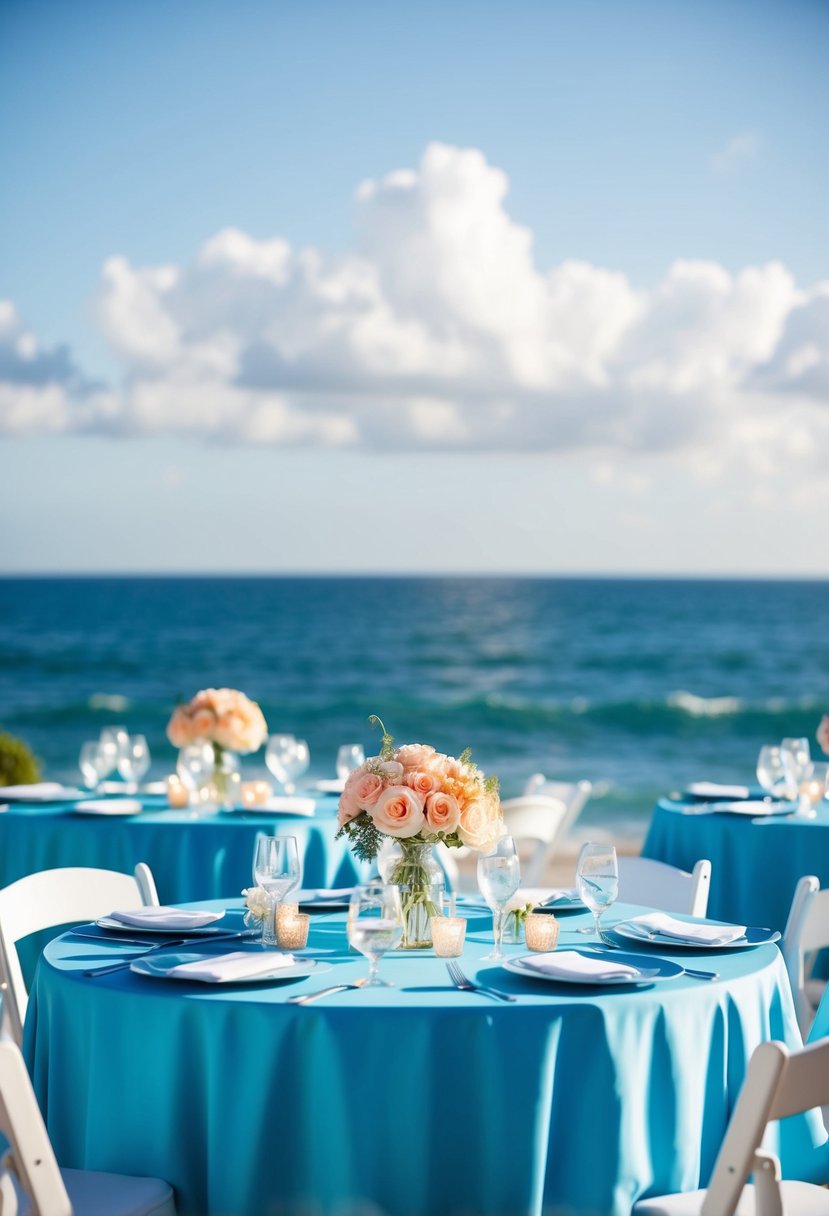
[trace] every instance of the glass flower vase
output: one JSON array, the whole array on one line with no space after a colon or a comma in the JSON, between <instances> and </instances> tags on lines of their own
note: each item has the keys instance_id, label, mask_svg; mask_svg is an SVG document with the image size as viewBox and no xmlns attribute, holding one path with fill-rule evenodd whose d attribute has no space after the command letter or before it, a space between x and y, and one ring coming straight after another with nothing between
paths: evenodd
<instances>
[{"instance_id":1,"label":"glass flower vase","mask_svg":"<svg viewBox=\"0 0 829 1216\"><path fill-rule=\"evenodd\" d=\"M238 755L215 742L212 744L214 759L213 771L210 780L209 800L216 808L232 810L240 800L241 777Z\"/></svg>"},{"instance_id":2,"label":"glass flower vase","mask_svg":"<svg viewBox=\"0 0 829 1216\"><path fill-rule=\"evenodd\" d=\"M421 949L432 947L431 917L442 915L445 885L444 872L434 856L433 845L421 842L398 840L386 850L386 859L383 870L388 882L399 888L403 918L403 933L399 949Z\"/></svg>"}]
</instances>

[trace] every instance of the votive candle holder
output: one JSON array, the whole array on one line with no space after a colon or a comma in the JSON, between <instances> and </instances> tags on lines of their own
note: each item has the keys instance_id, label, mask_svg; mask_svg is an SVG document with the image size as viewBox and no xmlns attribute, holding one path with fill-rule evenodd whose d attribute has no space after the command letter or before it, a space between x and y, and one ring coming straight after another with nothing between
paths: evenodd
<instances>
[{"instance_id":1,"label":"votive candle holder","mask_svg":"<svg viewBox=\"0 0 829 1216\"><path fill-rule=\"evenodd\" d=\"M310 915L299 913L297 904L282 904L277 907L276 918L276 930L277 944L281 947L288 949L299 949L306 947L310 923Z\"/></svg>"},{"instance_id":2,"label":"votive candle holder","mask_svg":"<svg viewBox=\"0 0 829 1216\"><path fill-rule=\"evenodd\" d=\"M242 805L246 807L260 807L265 805L272 794L272 787L269 782L261 780L241 782L240 792Z\"/></svg>"},{"instance_id":3,"label":"votive candle holder","mask_svg":"<svg viewBox=\"0 0 829 1216\"><path fill-rule=\"evenodd\" d=\"M436 916L431 918L430 925L434 950L436 955L440 957L454 957L459 956L463 953L467 921L465 917L453 916Z\"/></svg>"},{"instance_id":4,"label":"votive candle holder","mask_svg":"<svg viewBox=\"0 0 829 1216\"><path fill-rule=\"evenodd\" d=\"M172 774L167 777L166 788L168 805L172 808L180 809L185 808L189 805L189 792L187 788L180 779L177 774Z\"/></svg>"},{"instance_id":5,"label":"votive candle holder","mask_svg":"<svg viewBox=\"0 0 829 1216\"><path fill-rule=\"evenodd\" d=\"M538 952L547 952L555 949L559 935L559 923L553 915L541 913L528 913L525 922L525 940L529 949Z\"/></svg>"}]
</instances>

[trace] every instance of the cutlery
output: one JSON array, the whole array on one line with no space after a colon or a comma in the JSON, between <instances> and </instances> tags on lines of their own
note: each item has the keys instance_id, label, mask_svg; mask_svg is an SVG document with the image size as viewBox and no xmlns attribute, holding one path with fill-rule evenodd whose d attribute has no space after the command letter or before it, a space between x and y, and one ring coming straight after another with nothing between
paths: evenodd
<instances>
[{"instance_id":1,"label":"cutlery","mask_svg":"<svg viewBox=\"0 0 829 1216\"><path fill-rule=\"evenodd\" d=\"M311 1003L323 997L342 991L361 988L366 982L366 976L353 982L343 983L325 988L312 993L294 996L287 998L286 1003L302 1005Z\"/></svg>"},{"instance_id":2,"label":"cutlery","mask_svg":"<svg viewBox=\"0 0 829 1216\"><path fill-rule=\"evenodd\" d=\"M719 973L710 971L700 970L690 968L683 966L683 970L685 974L693 978L708 981L712 981L719 978ZM603 945L609 950L620 950L621 947L601 930L600 935ZM601 953L601 950L595 950L596 953Z\"/></svg>"},{"instance_id":3,"label":"cutlery","mask_svg":"<svg viewBox=\"0 0 829 1216\"><path fill-rule=\"evenodd\" d=\"M161 949L177 947L188 944L192 945L194 941L193 936L181 938L168 938L142 951L134 953L126 960L118 963L83 971L84 977L93 978L128 969L134 959L143 957L148 954ZM248 936L247 931L213 935L208 939L212 942L230 940L237 940Z\"/></svg>"},{"instance_id":4,"label":"cutlery","mask_svg":"<svg viewBox=\"0 0 829 1216\"><path fill-rule=\"evenodd\" d=\"M447 960L446 965L450 978L455 986L461 990L475 992L493 999L509 1002L514 1002L516 997L501 992L497 990L476 984L469 980L456 963Z\"/></svg>"},{"instance_id":5,"label":"cutlery","mask_svg":"<svg viewBox=\"0 0 829 1216\"><path fill-rule=\"evenodd\" d=\"M73 936L78 936L90 940L94 940L106 944L110 943L116 945L143 945L149 947L158 944L158 935L151 937L133 937L111 932L103 932L95 933L77 929L73 929L69 932Z\"/></svg>"}]
</instances>

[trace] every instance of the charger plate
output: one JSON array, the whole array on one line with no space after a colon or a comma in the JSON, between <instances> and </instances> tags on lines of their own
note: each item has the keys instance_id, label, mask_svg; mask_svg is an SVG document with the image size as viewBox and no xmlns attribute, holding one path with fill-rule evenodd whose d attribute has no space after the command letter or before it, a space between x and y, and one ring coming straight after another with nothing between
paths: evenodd
<instances>
[{"instance_id":1,"label":"charger plate","mask_svg":"<svg viewBox=\"0 0 829 1216\"><path fill-rule=\"evenodd\" d=\"M507 970L522 977L546 982L576 984L582 986L617 987L652 983L676 978L684 973L684 967L670 960L613 950L606 955L607 964L619 963L637 968L637 975L595 976L572 974L554 975L537 970L528 964L533 956L525 956L507 960L501 965ZM604 957L592 951L576 951L580 956L595 961Z\"/></svg>"},{"instance_id":2,"label":"charger plate","mask_svg":"<svg viewBox=\"0 0 829 1216\"><path fill-rule=\"evenodd\" d=\"M189 962L206 961L204 954L167 951L135 959L130 965L130 970L137 974L158 979L169 979L191 983L234 984L272 983L278 981L296 979L332 969L330 964L311 959L303 959L293 965L276 968L273 972L260 974L253 976L218 979L169 974L175 967Z\"/></svg>"},{"instance_id":3,"label":"charger plate","mask_svg":"<svg viewBox=\"0 0 829 1216\"><path fill-rule=\"evenodd\" d=\"M781 935L778 931L760 927L747 927L745 935L731 942L714 944L696 940L685 940L659 933L651 935L633 927L636 921L621 921L614 925L609 932L627 941L633 941L638 945L655 947L661 950L669 949L710 951L751 948L761 945L778 941ZM704 923L716 926L729 927L727 922L707 920ZM694 923L692 918L672 914L676 920L686 920L690 923Z\"/></svg>"}]
</instances>

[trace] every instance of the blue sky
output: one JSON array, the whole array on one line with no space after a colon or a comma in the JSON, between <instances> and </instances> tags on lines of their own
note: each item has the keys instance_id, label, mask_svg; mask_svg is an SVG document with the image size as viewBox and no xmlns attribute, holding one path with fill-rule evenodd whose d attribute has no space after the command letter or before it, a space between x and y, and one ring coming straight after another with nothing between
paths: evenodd
<instances>
[{"instance_id":1,"label":"blue sky","mask_svg":"<svg viewBox=\"0 0 829 1216\"><path fill-rule=\"evenodd\" d=\"M824 497L829 372L826 363L829 228L826 224L829 8L825 3L702 2L314 3L0 0L0 228L0 508L16 525L0 542L0 569L375 569L394 568L826 573L815 539ZM199 543L205 481L216 488L212 536ZM447 520L464 545L446 553L433 538Z\"/></svg>"}]
</instances>

